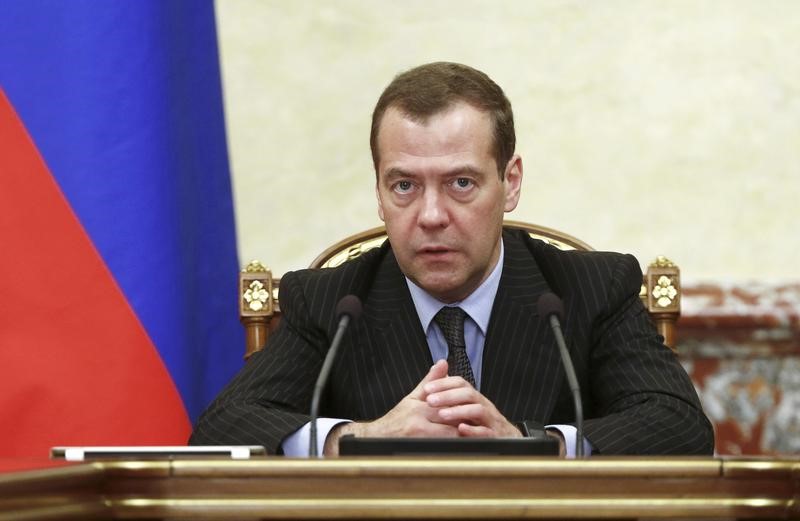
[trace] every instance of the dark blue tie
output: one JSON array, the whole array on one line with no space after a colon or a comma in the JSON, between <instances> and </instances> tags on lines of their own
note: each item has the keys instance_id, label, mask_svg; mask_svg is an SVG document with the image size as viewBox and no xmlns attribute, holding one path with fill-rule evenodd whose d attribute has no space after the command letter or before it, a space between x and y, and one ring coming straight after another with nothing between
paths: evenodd
<instances>
[{"instance_id":1,"label":"dark blue tie","mask_svg":"<svg viewBox=\"0 0 800 521\"><path fill-rule=\"evenodd\" d=\"M452 376L461 376L474 387L476 386L471 367L466 351L466 346L464 336L464 321L466 314L460 307L444 307L435 315L434 320L440 328L445 338L448 345L448 355L447 359L449 368L448 373Z\"/></svg>"}]
</instances>

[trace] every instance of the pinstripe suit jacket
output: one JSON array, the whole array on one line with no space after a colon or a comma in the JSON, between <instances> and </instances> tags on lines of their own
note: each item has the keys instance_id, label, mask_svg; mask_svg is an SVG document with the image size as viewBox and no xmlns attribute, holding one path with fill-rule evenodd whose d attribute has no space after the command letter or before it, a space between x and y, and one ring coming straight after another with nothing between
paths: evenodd
<instances>
[{"instance_id":1,"label":"pinstripe suit jacket","mask_svg":"<svg viewBox=\"0 0 800 521\"><path fill-rule=\"evenodd\" d=\"M581 387L585 418L585 434L597 452L605 454L710 454L713 450L713 434L690 380L670 350L663 344L638 296L642 276L637 261L630 255L599 252L564 252L519 232L504 230L505 251L504 265L485 340L481 391L509 421L531 420L561 424L575 421L571 395L548 322L537 316L537 298L549 290L563 298L565 313L563 328ZM350 292L359 295L365 305L361 319L349 329L335 361L320 415L370 421L384 415L415 387L434 362L401 271L388 243L336 269L306 270L286 274L281 281L282 322L264 350L254 356L200 418L190 444L259 444L278 454L282 440L307 422L313 386L337 324L334 310L339 299Z\"/></svg>"}]
</instances>

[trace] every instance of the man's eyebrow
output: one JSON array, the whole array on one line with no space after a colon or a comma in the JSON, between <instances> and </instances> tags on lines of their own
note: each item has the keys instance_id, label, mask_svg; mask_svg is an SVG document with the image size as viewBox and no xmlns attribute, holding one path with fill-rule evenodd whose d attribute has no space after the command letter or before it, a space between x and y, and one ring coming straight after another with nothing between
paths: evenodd
<instances>
[{"instance_id":1,"label":"man's eyebrow","mask_svg":"<svg viewBox=\"0 0 800 521\"><path fill-rule=\"evenodd\" d=\"M412 173L397 167L393 167L388 169L384 172L384 176L389 179L393 178L404 177L404 178L409 177L417 177Z\"/></svg>"},{"instance_id":2,"label":"man's eyebrow","mask_svg":"<svg viewBox=\"0 0 800 521\"><path fill-rule=\"evenodd\" d=\"M454 177L462 175L469 175L481 178L486 177L487 173L468 165L462 165L445 172L441 177ZM384 176L388 179L396 178L400 177L405 178L410 178L419 177L415 173L407 171L397 167L393 167L388 169L384 172Z\"/></svg>"},{"instance_id":3,"label":"man's eyebrow","mask_svg":"<svg viewBox=\"0 0 800 521\"><path fill-rule=\"evenodd\" d=\"M473 166L465 165L453 169L447 172L444 176L450 177L464 175L469 175L481 178L486 177L486 173L481 170L471 167Z\"/></svg>"}]
</instances>

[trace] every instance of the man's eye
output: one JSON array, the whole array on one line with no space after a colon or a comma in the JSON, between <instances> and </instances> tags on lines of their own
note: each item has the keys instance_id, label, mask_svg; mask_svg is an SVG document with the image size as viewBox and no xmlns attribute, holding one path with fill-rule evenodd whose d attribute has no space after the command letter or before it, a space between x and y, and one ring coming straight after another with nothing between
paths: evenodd
<instances>
[{"instance_id":1,"label":"man's eye","mask_svg":"<svg viewBox=\"0 0 800 521\"><path fill-rule=\"evenodd\" d=\"M413 186L411 182L406 180L401 180L395 184L395 189L397 192L404 193L409 192L412 188Z\"/></svg>"},{"instance_id":2,"label":"man's eye","mask_svg":"<svg viewBox=\"0 0 800 521\"><path fill-rule=\"evenodd\" d=\"M454 186L461 190L465 190L471 188L474 184L472 180L468 178L460 177L454 180Z\"/></svg>"}]
</instances>

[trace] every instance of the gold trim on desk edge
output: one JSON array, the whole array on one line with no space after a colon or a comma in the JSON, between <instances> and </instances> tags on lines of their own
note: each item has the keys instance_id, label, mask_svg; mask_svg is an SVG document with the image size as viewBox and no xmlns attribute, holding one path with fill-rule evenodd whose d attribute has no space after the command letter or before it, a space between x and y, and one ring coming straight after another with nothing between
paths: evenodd
<instances>
[{"instance_id":1,"label":"gold trim on desk edge","mask_svg":"<svg viewBox=\"0 0 800 521\"><path fill-rule=\"evenodd\" d=\"M676 459L672 458L659 460L619 459L567 460L557 458L457 459L446 457L442 458L390 459L360 458L342 458L319 460L284 458L270 458L242 461L175 460L171 463L175 476L189 476L198 471L206 472L211 468L223 473L250 473L262 471L271 475L305 473L317 475L346 475L350 476L387 475L409 472L417 473L424 472L426 476L471 475L482 477L492 474L505 476L525 474L534 475L585 477L600 474L612 476L619 474L630 476L632 471L640 470L634 476L642 475L663 477L688 476L716 476L722 473L722 461L715 459Z\"/></svg>"},{"instance_id":2,"label":"gold trim on desk edge","mask_svg":"<svg viewBox=\"0 0 800 521\"><path fill-rule=\"evenodd\" d=\"M394 518L401 516L428 517L440 517L445 514L460 516L466 512L471 517L481 517L499 514L498 509L505 515L513 513L518 516L565 515L572 517L606 517L610 515L629 515L634 513L648 517L685 516L712 513L716 516L723 517L736 511L773 509L781 511L788 510L792 500L764 498L631 498L494 499L403 498L393 499L346 499L317 497L313 498L282 498L278 499L260 498L211 499L195 498L169 499L111 499L108 504L114 511L123 512L147 511L164 512L173 517L181 512L187 514L199 511L209 514L211 510L223 510L253 513L260 509L259 516L265 516L263 509L274 510L274 514L285 516L290 511L298 515L311 515L334 509L339 512L351 510L372 516Z\"/></svg>"}]
</instances>

